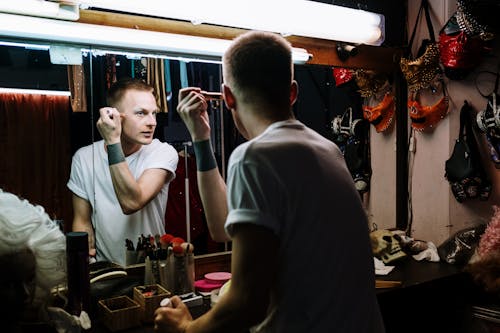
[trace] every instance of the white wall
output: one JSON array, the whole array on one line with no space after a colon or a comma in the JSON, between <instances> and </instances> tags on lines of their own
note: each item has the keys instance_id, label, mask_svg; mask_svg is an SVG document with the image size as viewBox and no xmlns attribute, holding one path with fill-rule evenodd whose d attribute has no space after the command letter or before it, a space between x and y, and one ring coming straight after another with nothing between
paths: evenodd
<instances>
[{"instance_id":1,"label":"white wall","mask_svg":"<svg viewBox=\"0 0 500 333\"><path fill-rule=\"evenodd\" d=\"M371 229L375 223L379 229L395 228L396 222L396 130L395 125L398 115L396 114L390 127L385 132L377 133L373 126L370 126L371 160L372 174L370 186L371 188L364 198L368 212L368 216Z\"/></svg>"}]
</instances>

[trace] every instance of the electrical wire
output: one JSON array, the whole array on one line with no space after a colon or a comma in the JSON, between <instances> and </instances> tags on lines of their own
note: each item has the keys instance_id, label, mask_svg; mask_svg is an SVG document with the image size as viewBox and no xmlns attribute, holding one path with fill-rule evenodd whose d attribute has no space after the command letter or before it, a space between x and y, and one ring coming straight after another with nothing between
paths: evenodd
<instances>
[{"instance_id":1,"label":"electrical wire","mask_svg":"<svg viewBox=\"0 0 500 333\"><path fill-rule=\"evenodd\" d=\"M415 129L411 128L407 146L408 148L408 219L407 226L405 232L407 236L411 237L412 231L413 214L412 199L412 191L413 171L414 159L415 161L416 146Z\"/></svg>"}]
</instances>

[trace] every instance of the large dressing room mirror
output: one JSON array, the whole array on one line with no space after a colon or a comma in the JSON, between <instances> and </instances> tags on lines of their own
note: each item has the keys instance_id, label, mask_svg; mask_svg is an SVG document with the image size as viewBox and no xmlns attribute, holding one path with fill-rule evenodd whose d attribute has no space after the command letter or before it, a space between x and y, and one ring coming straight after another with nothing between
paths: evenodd
<instances>
[{"instance_id":1,"label":"large dressing room mirror","mask_svg":"<svg viewBox=\"0 0 500 333\"><path fill-rule=\"evenodd\" d=\"M154 87L159 112L155 115L157 123L154 138L172 145L178 153L178 161L175 179L170 182L165 219L165 229L167 234L182 238L194 245L194 253L198 255L221 252L228 250L228 244L215 243L211 238L206 223L203 208L197 187L196 166L191 139L186 127L176 111L178 100L178 91L183 87L196 86L207 92L220 92L222 76L220 63L207 62L181 58L168 58L160 55L142 54L125 50L109 51L91 48L88 53L88 62L86 62L85 77L92 95L89 99L93 105L92 122L94 126L99 116L99 109L106 105L105 97L109 88L114 82L126 78L139 78ZM221 174L225 177L227 158L237 139L228 118L229 113L225 112L221 98L209 101L208 109L214 152ZM93 142L101 140L98 130L94 128L92 134ZM151 236L139 234L132 242L135 248L143 236ZM98 222L94 227L99 230L100 226Z\"/></svg>"},{"instance_id":2,"label":"large dressing room mirror","mask_svg":"<svg viewBox=\"0 0 500 333\"><path fill-rule=\"evenodd\" d=\"M0 188L18 195L42 206L53 219L60 220L63 231L70 231L73 217L71 194L66 185L70 174L72 156L78 149L102 139L96 127L100 108L106 105L105 98L107 90L114 81L127 77L140 77L155 87L159 109L154 137L173 146L179 154L177 177L170 185L165 224L167 233L189 239L195 246L195 254L200 255L230 251L230 244L214 243L209 236L196 184L196 173L189 133L176 111L179 88L196 85L206 91L220 92L222 75L220 63L183 59L118 50L108 51L87 46L78 48L79 55L74 50L50 54L48 46L29 43L24 45L19 43L3 43L0 47L0 87L25 89L3 91L0 95L0 154L2 158L0 165ZM294 107L295 116L307 125L334 141L339 139L339 130L363 118L361 108L362 99L354 82L341 86L336 84L331 65L295 65L295 72L299 87L299 97ZM244 140L238 133L222 101L210 101L209 110L214 150L221 173L225 177L227 161L233 149ZM369 146L367 142L365 173L357 175L370 183ZM81 58L81 64L65 64L64 58L58 65L58 55L70 56L76 59ZM42 89L49 92L30 94L26 89ZM334 123L343 117L345 123ZM369 140L368 133L364 139Z\"/></svg>"}]
</instances>

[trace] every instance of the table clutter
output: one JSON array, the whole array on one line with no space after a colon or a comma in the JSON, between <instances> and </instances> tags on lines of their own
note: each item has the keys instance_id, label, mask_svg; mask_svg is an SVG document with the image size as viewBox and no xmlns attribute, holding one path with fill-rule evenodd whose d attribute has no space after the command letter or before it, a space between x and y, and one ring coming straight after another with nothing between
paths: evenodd
<instances>
[{"instance_id":1,"label":"table clutter","mask_svg":"<svg viewBox=\"0 0 500 333\"><path fill-rule=\"evenodd\" d=\"M98 301L101 316L104 324L109 330L113 332L126 329L140 325L140 305L128 296L120 296Z\"/></svg>"},{"instance_id":2,"label":"table clutter","mask_svg":"<svg viewBox=\"0 0 500 333\"><path fill-rule=\"evenodd\" d=\"M104 325L112 332L138 326L142 323L149 324L153 322L154 312L160 305L161 301L177 294L188 306L202 304L202 296L195 294L194 281L195 276L194 263L194 248L192 244L179 237L168 234L161 235L139 236L136 244L130 239L125 239L126 267L111 267L107 265L103 267L96 267L100 273L109 274L108 269L116 273L122 271L126 274L125 270L139 264L144 265L144 279L141 284L133 286L133 295L104 298L98 300L98 308ZM117 264L108 263L113 266Z\"/></svg>"},{"instance_id":3,"label":"table clutter","mask_svg":"<svg viewBox=\"0 0 500 333\"><path fill-rule=\"evenodd\" d=\"M195 289L202 294L206 293L209 294L212 290L222 288L223 284L230 280L232 274L228 272L212 272L204 275L204 278L199 280L195 281Z\"/></svg>"},{"instance_id":4,"label":"table clutter","mask_svg":"<svg viewBox=\"0 0 500 333\"><path fill-rule=\"evenodd\" d=\"M139 304L140 308L140 318L142 322L149 323L153 322L154 318L154 312L160 305L161 301L167 297L171 297L171 292L167 290L157 283L153 285L147 285L134 287L133 294L133 299Z\"/></svg>"},{"instance_id":5,"label":"table clutter","mask_svg":"<svg viewBox=\"0 0 500 333\"><path fill-rule=\"evenodd\" d=\"M188 294L194 291L194 246L180 237L176 237L170 234L165 234L161 236L157 235L140 236L135 247L132 240L128 239L125 240L126 250L126 266L145 263L145 272L144 285L150 285L158 284L173 294L178 295Z\"/></svg>"}]
</instances>

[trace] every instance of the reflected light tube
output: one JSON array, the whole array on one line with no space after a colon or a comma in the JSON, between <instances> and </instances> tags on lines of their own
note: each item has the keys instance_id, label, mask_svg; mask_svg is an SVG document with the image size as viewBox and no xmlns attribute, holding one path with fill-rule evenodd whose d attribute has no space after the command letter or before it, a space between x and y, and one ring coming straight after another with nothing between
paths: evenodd
<instances>
[{"instance_id":1,"label":"reflected light tube","mask_svg":"<svg viewBox=\"0 0 500 333\"><path fill-rule=\"evenodd\" d=\"M363 44L379 46L383 43L385 36L385 17L381 14L335 5L306 0L259 0L249 1L227 0L184 0L180 1L152 0L79 0L80 8L91 8L111 10L144 15L188 21L194 24L208 24L247 29L270 31L280 33L285 36L291 35L318 38L357 44Z\"/></svg>"},{"instance_id":2,"label":"reflected light tube","mask_svg":"<svg viewBox=\"0 0 500 333\"><path fill-rule=\"evenodd\" d=\"M46 90L31 89L13 88L4 88L0 87L0 93L7 93L28 94L46 95L61 96L69 96L71 95L69 91Z\"/></svg>"},{"instance_id":3,"label":"reflected light tube","mask_svg":"<svg viewBox=\"0 0 500 333\"><path fill-rule=\"evenodd\" d=\"M46 45L41 45L30 43L16 42L0 41L0 45L5 46L10 46L23 48L27 49L38 50L43 50L47 51L50 49L50 45L44 44Z\"/></svg>"},{"instance_id":4,"label":"reflected light tube","mask_svg":"<svg viewBox=\"0 0 500 333\"><path fill-rule=\"evenodd\" d=\"M67 43L94 48L101 47L134 50L140 53L163 54L174 56L190 58L196 57L216 62L220 62L223 54L230 44L231 40L202 37L133 29L98 25L42 18L0 13L0 38L10 38L49 42L53 44L62 43ZM304 49L292 48L292 57L295 63L306 63L312 56Z\"/></svg>"}]
</instances>

